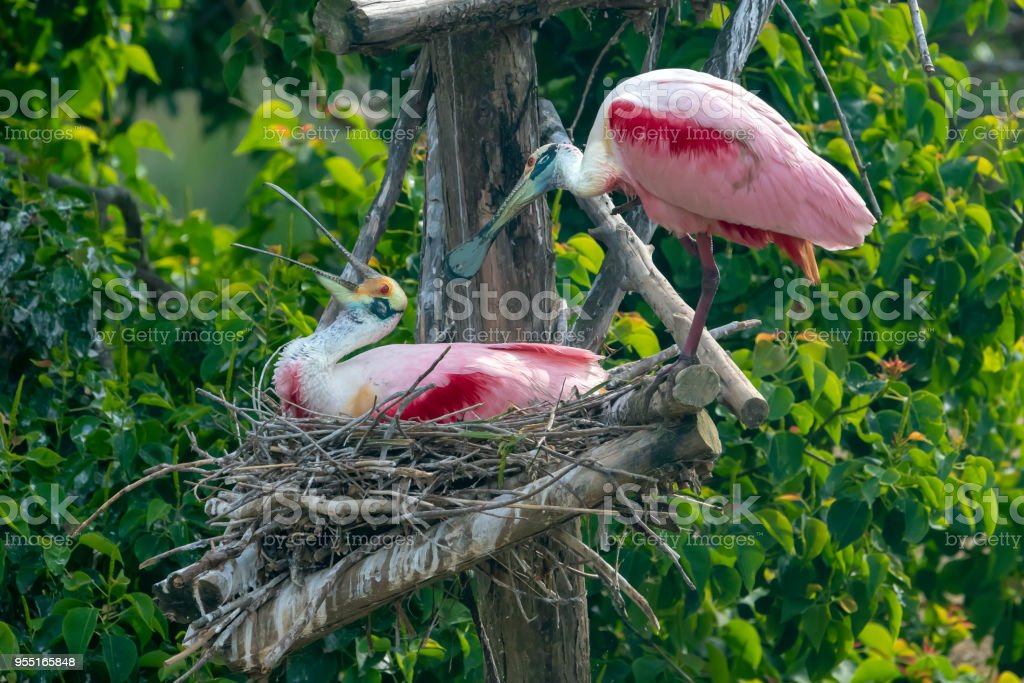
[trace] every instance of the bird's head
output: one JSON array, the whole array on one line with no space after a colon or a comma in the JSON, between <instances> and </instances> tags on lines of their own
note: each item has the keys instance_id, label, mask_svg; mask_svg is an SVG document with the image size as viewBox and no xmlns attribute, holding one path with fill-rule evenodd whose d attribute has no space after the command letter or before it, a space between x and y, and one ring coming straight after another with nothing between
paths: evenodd
<instances>
[{"instance_id":1,"label":"bird's head","mask_svg":"<svg viewBox=\"0 0 1024 683\"><path fill-rule=\"evenodd\" d=\"M351 266L363 278L359 284L355 284L341 277L277 253L241 244L235 246L276 258L301 267L314 273L318 280L344 309L356 315L366 313L381 321L392 321L395 325L408 305L407 296L396 281L383 275L356 258L304 207L286 191L271 183L265 183L302 211L348 260Z\"/></svg>"},{"instance_id":2,"label":"bird's head","mask_svg":"<svg viewBox=\"0 0 1024 683\"><path fill-rule=\"evenodd\" d=\"M321 271L317 273L317 278L334 299L347 311L367 313L382 321L400 318L408 304L407 296L396 281L386 276L368 278L359 285L355 285L344 280Z\"/></svg>"},{"instance_id":3,"label":"bird's head","mask_svg":"<svg viewBox=\"0 0 1024 683\"><path fill-rule=\"evenodd\" d=\"M551 143L538 148L528 159L523 174L489 223L473 238L449 253L446 260L450 273L457 277L470 278L478 272L491 245L503 227L540 196L552 190L565 187L566 174L571 162L578 166L581 151L569 144Z\"/></svg>"}]
</instances>

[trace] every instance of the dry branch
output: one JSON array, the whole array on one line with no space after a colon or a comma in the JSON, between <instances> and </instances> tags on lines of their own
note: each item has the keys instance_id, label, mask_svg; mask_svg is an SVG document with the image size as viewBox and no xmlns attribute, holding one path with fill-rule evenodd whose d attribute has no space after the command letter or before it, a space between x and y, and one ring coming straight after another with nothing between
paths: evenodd
<instances>
[{"instance_id":1,"label":"dry branch","mask_svg":"<svg viewBox=\"0 0 1024 683\"><path fill-rule=\"evenodd\" d=\"M935 70L931 56L923 23L922 14L918 0L907 0L916 40L921 59L923 69L928 77L935 74Z\"/></svg>"},{"instance_id":2,"label":"dry branch","mask_svg":"<svg viewBox=\"0 0 1024 683\"><path fill-rule=\"evenodd\" d=\"M445 338L439 326L445 318L443 311L439 309L442 303L440 290L445 277L444 259L447 248L443 182L437 125L436 102L432 97L428 105L427 122L427 153L425 175L425 202L421 251L421 279L417 299L417 321L416 342L426 343Z\"/></svg>"},{"instance_id":3,"label":"dry branch","mask_svg":"<svg viewBox=\"0 0 1024 683\"><path fill-rule=\"evenodd\" d=\"M409 87L409 95L392 129L392 134L388 147L388 156L380 188L365 219L356 243L352 250L353 256L364 263L368 263L387 227L387 221L401 193L412 150L417 137L416 133L423 123L432 88L430 58L424 49L418 58ZM319 327L326 327L337 317L339 306L333 297L320 318ZM357 274L351 264L347 264L342 276L351 281L358 281Z\"/></svg>"},{"instance_id":4,"label":"dry branch","mask_svg":"<svg viewBox=\"0 0 1024 683\"><path fill-rule=\"evenodd\" d=\"M770 16L775 0L741 0L725 22L705 64L703 70L720 78L733 81L737 79L757 41L762 28Z\"/></svg>"},{"instance_id":5,"label":"dry branch","mask_svg":"<svg viewBox=\"0 0 1024 683\"><path fill-rule=\"evenodd\" d=\"M340 55L354 51L382 51L406 44L425 42L441 34L480 31L488 32L545 18L566 10L581 7L592 9L646 10L669 4L668 0L600 0L596 2L585 0L319 0L314 15L314 26L324 37L329 50Z\"/></svg>"}]
</instances>

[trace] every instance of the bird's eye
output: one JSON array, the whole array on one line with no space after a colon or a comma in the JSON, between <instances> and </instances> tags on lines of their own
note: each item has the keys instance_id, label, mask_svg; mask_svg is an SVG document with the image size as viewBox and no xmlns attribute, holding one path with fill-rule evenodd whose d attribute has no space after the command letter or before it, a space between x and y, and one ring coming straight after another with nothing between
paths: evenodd
<instances>
[{"instance_id":1,"label":"bird's eye","mask_svg":"<svg viewBox=\"0 0 1024 683\"><path fill-rule=\"evenodd\" d=\"M380 292L381 294L387 296L390 292L390 286L387 284L382 284L380 287Z\"/></svg>"},{"instance_id":2,"label":"bird's eye","mask_svg":"<svg viewBox=\"0 0 1024 683\"><path fill-rule=\"evenodd\" d=\"M530 157L527 162L526 167L528 169L532 168L535 164L535 159L532 157Z\"/></svg>"}]
</instances>

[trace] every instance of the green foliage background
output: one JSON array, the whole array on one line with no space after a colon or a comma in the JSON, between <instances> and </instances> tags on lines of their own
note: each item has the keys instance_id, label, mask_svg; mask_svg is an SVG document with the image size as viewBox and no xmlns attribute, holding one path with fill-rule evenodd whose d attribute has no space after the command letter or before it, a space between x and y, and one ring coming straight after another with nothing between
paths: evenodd
<instances>
[{"instance_id":1,"label":"green foliage background","mask_svg":"<svg viewBox=\"0 0 1024 683\"><path fill-rule=\"evenodd\" d=\"M757 496L752 519L722 525L694 510L693 537L670 536L698 590L687 591L665 558L616 527L623 573L648 596L664 627L655 634L633 610L624 621L598 583L590 586L594 680L677 680L683 670L699 680L1016 681L1024 672L1024 609L1018 547L949 545L950 536L1021 534L1020 510L1024 337L1021 246L1024 173L1018 117L1001 104L950 119L962 96L953 82L980 75L970 93L996 81L998 60L1020 58L1021 1L949 0L926 4L937 74L926 79L915 51L906 5L880 1L819 0L794 7L816 46L853 129L885 216L863 248L821 256L822 280L833 293L926 292L927 317L831 316L818 304L804 321L784 314L804 309L774 281L797 275L776 252L724 246L722 287L711 323L759 316L765 327L726 342L772 405L769 421L748 431L721 409L716 416L726 449L704 494ZM24 158L0 170L0 492L14 501L77 495L69 510L80 520L154 464L192 459L189 433L213 455L233 447L228 420L197 388L241 399L272 350L311 329L326 297L305 274L229 248L231 242L278 245L287 253L336 269L331 249L261 184L270 180L290 190L351 244L380 181L387 145L374 139L330 143L264 139L264 129L311 123L307 115L267 121L259 100L244 95L261 76L319 81L329 90L389 86L415 56L408 49L379 59L331 56L311 27L312 2L266 3L260 16L229 3L81 0L65 7L33 2L3 2L1 84L17 96L58 79L79 119L11 113L1 118L5 141ZM184 632L164 619L148 594L151 585L192 558L178 555L141 570L143 559L212 534L185 476L149 483L111 508L82 536L63 544L27 544L42 535L68 540L71 522L33 524L6 509L0 555L0 652L86 652L90 680L171 680L184 668L163 667ZM380 610L368 625L347 627L292 658L280 680L478 680L482 675L479 645L468 613L445 583L405 600L400 625L393 610ZM239 310L212 319L148 320L139 306L125 321L98 321L111 340L95 344L97 293L116 278L132 278L141 245L126 243L122 216L112 209L104 222L90 193L48 187L47 173L128 189L142 206L149 259L162 277L182 292L241 296ZM172 151L146 113L165 106L173 121L185 90L197 96L203 131L227 130L253 171L243 196L225 198L230 224L214 222L206 208L172 204L147 172ZM860 187L833 111L788 25L777 14L751 58L742 81L770 102ZM571 121L593 62L623 18L573 11L546 22L535 31L541 89ZM422 148L418 148L400 203L378 252L381 269L416 290L422 204ZM585 291L603 256L570 196L557 197L558 277ZM728 9L721 5L700 25L685 5L667 32L659 66L700 68ZM607 342L616 361L653 352L669 341L641 300L630 296ZM601 82L637 72L647 41L627 28L599 66L576 136L582 140L603 94ZM697 297L699 271L675 240L658 235L658 261L689 301ZM360 131L371 124L353 118L313 123ZM167 331L169 340L129 338L134 329ZM411 340L412 312L391 342ZM203 335L204 343L175 343L182 331ZM231 674L208 665L205 681ZM440 626L422 638L437 610ZM1014 94L1014 75L1001 81Z\"/></svg>"}]
</instances>

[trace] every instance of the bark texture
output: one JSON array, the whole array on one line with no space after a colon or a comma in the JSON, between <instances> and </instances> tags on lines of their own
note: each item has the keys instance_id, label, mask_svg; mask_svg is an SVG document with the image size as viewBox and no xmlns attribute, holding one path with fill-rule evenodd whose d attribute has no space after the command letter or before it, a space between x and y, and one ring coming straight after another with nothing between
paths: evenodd
<instances>
[{"instance_id":1,"label":"bark texture","mask_svg":"<svg viewBox=\"0 0 1024 683\"><path fill-rule=\"evenodd\" d=\"M314 25L324 37L329 50L338 54L354 51L380 51L411 43L429 42L439 34L478 33L486 36L496 29L525 24L574 8L636 10L645 10L670 4L667 0L537 0L320 0L314 12Z\"/></svg>"},{"instance_id":2,"label":"bark texture","mask_svg":"<svg viewBox=\"0 0 1024 683\"><path fill-rule=\"evenodd\" d=\"M456 245L468 240L490 219L521 174L528 154L540 144L536 91L536 68L529 26L523 24L500 30L445 35L428 45L434 68L436 126L429 125L431 153L436 157L428 162L428 211L422 262L433 272L439 246ZM478 275L470 281L458 280L443 284L436 278L421 285L434 296L420 312L418 331L431 335L422 341L548 342L554 319L536 314L531 304L554 289L553 250L549 211L543 202L536 202L497 240ZM514 558L504 553L478 567L475 593L477 624L484 647L488 681L589 681L589 638L585 598L554 604L523 596L505 587L515 583L505 569ZM550 569L539 555L531 558L530 572L541 581L554 581ZM582 597L585 593L581 576L570 586L549 585L550 590ZM431 204L438 190L442 199L440 208ZM532 618L525 624L523 611Z\"/></svg>"}]
</instances>

